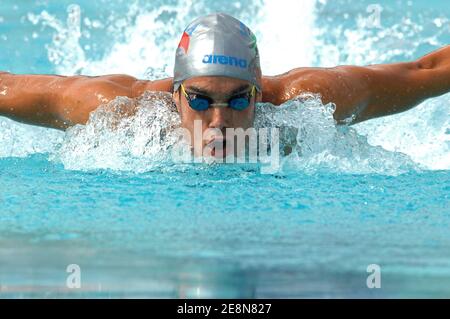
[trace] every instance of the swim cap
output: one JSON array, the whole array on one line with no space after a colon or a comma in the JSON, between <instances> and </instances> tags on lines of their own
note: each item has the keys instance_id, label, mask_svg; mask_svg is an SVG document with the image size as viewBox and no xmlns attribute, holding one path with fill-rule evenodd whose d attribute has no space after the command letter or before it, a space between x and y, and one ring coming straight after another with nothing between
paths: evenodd
<instances>
[{"instance_id":1,"label":"swim cap","mask_svg":"<svg viewBox=\"0 0 450 319\"><path fill-rule=\"evenodd\" d=\"M259 55L256 37L252 32L245 24L231 16L223 13L214 13L197 19L190 23L183 34L176 53L174 73L174 92L177 91L183 81L193 77L204 76L222 76L246 80L254 84L259 91L261 91L261 72Z\"/></svg>"}]
</instances>

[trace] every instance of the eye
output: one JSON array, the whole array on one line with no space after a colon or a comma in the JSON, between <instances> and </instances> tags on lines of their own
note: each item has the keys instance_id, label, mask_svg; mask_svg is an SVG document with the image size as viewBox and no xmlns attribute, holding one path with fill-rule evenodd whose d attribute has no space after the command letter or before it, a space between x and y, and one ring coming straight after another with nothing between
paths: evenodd
<instances>
[{"instance_id":1,"label":"eye","mask_svg":"<svg viewBox=\"0 0 450 319\"><path fill-rule=\"evenodd\" d=\"M240 110L239 111L246 109L249 105L249 99L247 98L233 98L230 102L230 107L236 110Z\"/></svg>"},{"instance_id":2,"label":"eye","mask_svg":"<svg viewBox=\"0 0 450 319\"><path fill-rule=\"evenodd\" d=\"M248 98L248 94L250 93L243 93L232 97L232 99L244 98Z\"/></svg>"},{"instance_id":3,"label":"eye","mask_svg":"<svg viewBox=\"0 0 450 319\"><path fill-rule=\"evenodd\" d=\"M211 103L212 103L210 98L202 95L193 93L191 94L188 93L191 101L190 100L190 105L194 110L199 111L204 111L208 109Z\"/></svg>"},{"instance_id":4,"label":"eye","mask_svg":"<svg viewBox=\"0 0 450 319\"><path fill-rule=\"evenodd\" d=\"M192 99L204 99L209 101L210 99L209 97L202 95L194 93L188 93L189 97Z\"/></svg>"},{"instance_id":5,"label":"eye","mask_svg":"<svg viewBox=\"0 0 450 319\"><path fill-rule=\"evenodd\" d=\"M197 111L203 111L208 109L210 104L207 100L200 98L195 98L197 99L193 99L190 104L193 109Z\"/></svg>"}]
</instances>

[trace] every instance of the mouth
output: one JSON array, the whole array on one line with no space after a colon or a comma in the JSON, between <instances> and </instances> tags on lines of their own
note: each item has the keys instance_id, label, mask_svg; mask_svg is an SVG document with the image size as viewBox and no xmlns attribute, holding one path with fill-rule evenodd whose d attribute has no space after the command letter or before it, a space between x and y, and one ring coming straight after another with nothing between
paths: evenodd
<instances>
[{"instance_id":1,"label":"mouth","mask_svg":"<svg viewBox=\"0 0 450 319\"><path fill-rule=\"evenodd\" d=\"M218 158L222 158L226 157L227 153L227 141L225 138L221 137L215 137L217 138L212 138L207 144L211 149L211 156L214 157Z\"/></svg>"}]
</instances>

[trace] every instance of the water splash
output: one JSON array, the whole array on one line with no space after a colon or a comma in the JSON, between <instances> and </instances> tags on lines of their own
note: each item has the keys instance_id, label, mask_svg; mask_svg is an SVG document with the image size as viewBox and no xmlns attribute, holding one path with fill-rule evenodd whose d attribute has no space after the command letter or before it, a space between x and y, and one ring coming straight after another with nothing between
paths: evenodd
<instances>
[{"instance_id":1,"label":"water splash","mask_svg":"<svg viewBox=\"0 0 450 319\"><path fill-rule=\"evenodd\" d=\"M322 171L327 171L364 174L369 173L396 175L412 170L419 169L419 165L415 164L407 155L397 152L391 152L368 143L367 138L359 134L353 127L337 125L333 117L335 107L332 103L323 105L319 95L303 94L278 107L268 104L260 105L255 125L260 127L274 125L280 128L283 148L290 147L293 152L283 160L282 166L284 171L299 170L310 173Z\"/></svg>"},{"instance_id":2,"label":"water splash","mask_svg":"<svg viewBox=\"0 0 450 319\"><path fill-rule=\"evenodd\" d=\"M0 145L0 158L13 157L25 157L32 154L39 153L48 153L53 151L61 142L64 137L64 133L59 131L46 129L41 127L32 126L20 124L11 120L3 118L0 118Z\"/></svg>"},{"instance_id":3,"label":"water splash","mask_svg":"<svg viewBox=\"0 0 450 319\"><path fill-rule=\"evenodd\" d=\"M412 10L413 2L401 1L390 6L381 6L380 27L371 27L368 22L371 16L364 11L364 3L356 4L361 7L355 20L350 19L349 13L340 9L348 7L342 4L345 0L337 1L321 1L316 12L319 16L316 21L318 33L318 43L315 47L317 58L315 64L322 66L349 65L361 65L411 60L447 44L450 36L450 19L441 12L435 12L436 16L430 16L431 12L419 12ZM428 100L412 110L396 115L369 121L353 126L358 133L366 136L370 144L380 146L387 150L405 153L417 163L428 169L450 169L450 137L448 133L450 129L450 94ZM401 9L402 14L400 17L397 12ZM326 12L336 12L330 16Z\"/></svg>"},{"instance_id":4,"label":"water splash","mask_svg":"<svg viewBox=\"0 0 450 319\"><path fill-rule=\"evenodd\" d=\"M263 74L268 75L273 75L283 73L294 68L313 65L316 55L315 48L322 44L317 40L318 30L315 26L316 12L316 0L305 1L289 0L283 1L283 6L277 1L269 0L265 0L264 4L257 17L252 19L257 21L254 27L254 31L258 39L258 46L260 51Z\"/></svg>"},{"instance_id":5,"label":"water splash","mask_svg":"<svg viewBox=\"0 0 450 319\"><path fill-rule=\"evenodd\" d=\"M86 64L86 57L85 52L80 45L81 31L81 8L77 5L73 4L68 6L67 11L67 19L65 23L59 20L54 16L50 14L45 10L39 14L28 13L28 18L31 23L35 25L42 24L43 26L47 26L55 30L52 43L48 44L46 47L48 54L49 61L55 65L59 74L67 75L80 74L85 70Z\"/></svg>"},{"instance_id":6,"label":"water splash","mask_svg":"<svg viewBox=\"0 0 450 319\"><path fill-rule=\"evenodd\" d=\"M131 99L124 97L119 97L92 113L86 126L78 125L68 130L66 136L57 152L52 155L53 160L62 162L66 169L85 170L109 169L121 171L143 172L171 167L173 169L186 168L185 164L179 166L177 160L172 157L174 148L180 140L174 129L180 126L180 118L174 107L170 94L146 92L140 99ZM333 118L334 104L323 105L318 95L302 95L280 106L274 106L268 103L262 103L257 106L255 128L279 128L281 150L289 148L291 154L283 160L281 171L287 173L292 169L313 172L323 170L339 172L361 173L398 174L417 168L407 155L387 151L380 147L371 146L365 138L349 127L337 126Z\"/></svg>"},{"instance_id":7,"label":"water splash","mask_svg":"<svg viewBox=\"0 0 450 319\"><path fill-rule=\"evenodd\" d=\"M123 73L141 78L153 78L154 72L159 77L165 77L172 76L174 64L174 53L182 32L186 26L196 17L216 11L225 11L245 21L250 21L264 4L258 0L233 1L224 6L220 3L210 3L205 1L179 0L172 4L150 3L136 0L129 3L126 7L125 12L120 12L110 17L105 21L91 20L83 17L79 7L75 5L69 7L67 22L62 22L45 10L37 14L29 14L28 19L34 24L41 24L54 30L54 40L47 48L50 61L54 64L56 73L68 75L82 73L88 75ZM113 43L101 43L105 48L100 56L92 54L88 56L81 42L92 42L90 30L99 28L113 37ZM241 6L246 6L248 10L240 10Z\"/></svg>"},{"instance_id":8,"label":"water splash","mask_svg":"<svg viewBox=\"0 0 450 319\"><path fill-rule=\"evenodd\" d=\"M47 45L49 60L54 64L54 72L62 74L92 74L123 73L149 79L170 76L173 65L173 53L181 32L187 23L199 15L220 10L227 12L247 22L258 36L264 74L274 74L284 72L293 67L306 66L331 66L339 64L368 64L410 59L448 42L449 20L438 11L418 13L409 6L399 19L395 7L402 4L393 4L383 7L381 28L369 28L364 3L358 4L361 8L358 15L346 11L349 7L344 0L329 1L321 0L291 1L288 12L274 0L250 0L241 2L213 3L208 7L204 1L176 1L170 6L136 1L126 6L125 10L100 21L95 17L83 16L83 7L72 6L68 8L67 19L58 20L52 12L31 13L26 17L37 27L45 27L47 31L54 33L53 41ZM307 121L301 125L310 125L302 129L300 139L303 147L298 146L302 158L310 158L303 167L319 167L315 163L335 163L344 158L348 159L351 147L359 149L361 145L370 149L366 153L377 157L375 149L366 145L377 145L396 154L392 159L378 148L386 162L386 170L399 168L402 172L402 165L396 165L397 152L405 153L415 162L429 169L450 169L450 149L449 142L450 120L449 95L427 101L409 112L360 124L346 130L324 119L314 126ZM62 143L62 133L17 124L0 118L0 135L5 142L0 148L0 156L25 156L34 152L54 152L61 141L61 160L69 168L77 168L76 161L66 154L75 154L79 140L78 153L85 147L84 141L73 137L83 127L75 127ZM292 110L292 120L280 115L295 107L284 106L276 116L287 122L286 127L297 129L296 125L290 126L290 122L298 121L296 110ZM366 168L360 166L355 171L383 171L383 163L378 168L365 156ZM106 167L122 169L129 163L124 159L118 160L116 167L113 160L105 159ZM109 35L115 40L110 43L94 36L94 29ZM91 163L80 167L102 167L100 156ZM292 139L298 136L289 129L283 129L285 138ZM334 143L343 147L345 154L327 147ZM91 46L104 47L100 53L86 48ZM346 161L348 166L342 170L351 172L352 160ZM270 107L265 107L267 118L271 116ZM138 164L131 164L130 169L140 169ZM338 141L346 141L343 146ZM400 163L408 162L403 158Z\"/></svg>"},{"instance_id":9,"label":"water splash","mask_svg":"<svg viewBox=\"0 0 450 319\"><path fill-rule=\"evenodd\" d=\"M378 64L396 61L410 60L439 47L446 45L445 36L449 34L449 29L429 22L429 17L412 17L408 14L392 21L384 21L383 27L374 27L368 24L369 17L359 14L353 22L346 25L340 23L336 17L316 21L321 27L317 28L317 37L315 45L316 58L313 64L325 67L353 64L357 65ZM446 18L440 18L438 24L449 25L450 21ZM327 21L325 26L323 21Z\"/></svg>"},{"instance_id":10,"label":"water splash","mask_svg":"<svg viewBox=\"0 0 450 319\"><path fill-rule=\"evenodd\" d=\"M139 172L149 171L158 167L169 165L171 147L179 141L178 136L172 133L174 128L180 125L179 115L173 107L173 102L170 94L159 92L147 92L138 99L132 99L125 97L119 97L100 107L92 113L86 125L77 125L68 130L60 148L52 154L51 159L62 162L66 169L84 170L105 169Z\"/></svg>"},{"instance_id":11,"label":"water splash","mask_svg":"<svg viewBox=\"0 0 450 319\"><path fill-rule=\"evenodd\" d=\"M419 163L428 169L441 170L450 169L450 93L443 96L426 101L414 109L405 113L378 119L356 125L356 128L359 133L367 136L369 143L382 146L386 150L401 152L409 155L415 162Z\"/></svg>"}]
</instances>

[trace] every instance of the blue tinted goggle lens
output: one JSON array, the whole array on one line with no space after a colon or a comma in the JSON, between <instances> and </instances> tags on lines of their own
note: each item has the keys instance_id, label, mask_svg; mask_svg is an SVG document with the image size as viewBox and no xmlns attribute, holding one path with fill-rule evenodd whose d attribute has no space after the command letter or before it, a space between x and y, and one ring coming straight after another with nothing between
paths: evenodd
<instances>
[{"instance_id":1,"label":"blue tinted goggle lens","mask_svg":"<svg viewBox=\"0 0 450 319\"><path fill-rule=\"evenodd\" d=\"M210 105L210 101L206 100L208 99L200 98L195 98L190 100L190 107L197 111L204 111L208 109Z\"/></svg>"},{"instance_id":2,"label":"blue tinted goggle lens","mask_svg":"<svg viewBox=\"0 0 450 319\"><path fill-rule=\"evenodd\" d=\"M242 98L234 98L229 101L229 105L232 109L241 111L242 110L246 109L250 104L250 99L241 97Z\"/></svg>"}]
</instances>

